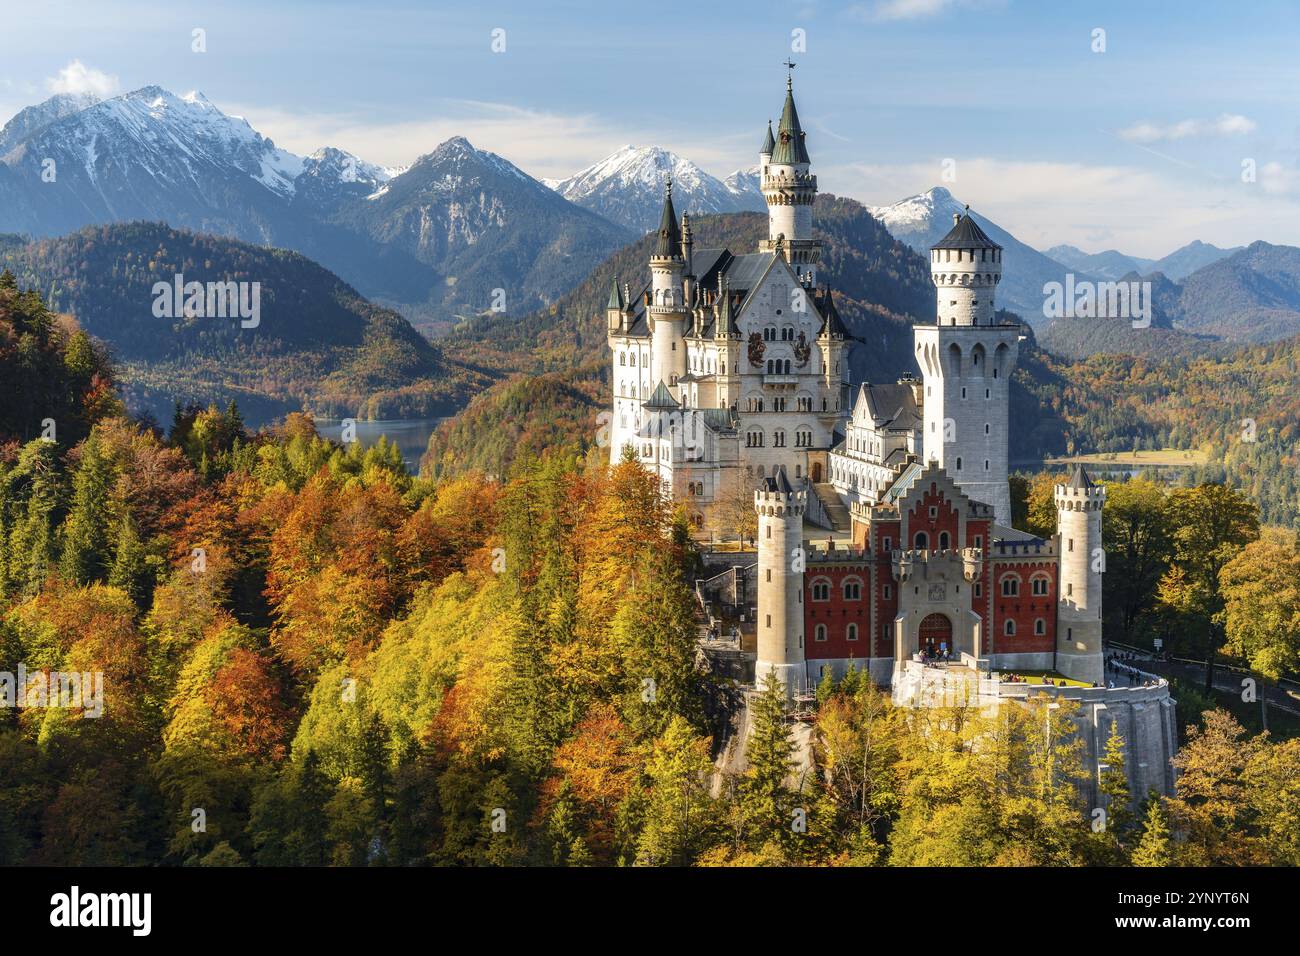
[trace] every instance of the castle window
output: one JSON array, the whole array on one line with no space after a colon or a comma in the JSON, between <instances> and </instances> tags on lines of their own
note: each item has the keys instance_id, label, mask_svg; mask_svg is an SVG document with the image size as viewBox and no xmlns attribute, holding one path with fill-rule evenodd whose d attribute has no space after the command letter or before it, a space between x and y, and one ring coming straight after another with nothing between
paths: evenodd
<instances>
[{"instance_id":1,"label":"castle window","mask_svg":"<svg viewBox=\"0 0 1300 956\"><path fill-rule=\"evenodd\" d=\"M967 388L962 386L961 393L961 397L963 400L967 398Z\"/></svg>"},{"instance_id":2,"label":"castle window","mask_svg":"<svg viewBox=\"0 0 1300 956\"><path fill-rule=\"evenodd\" d=\"M771 627L771 616L769 613L766 617L765 626L769 628Z\"/></svg>"},{"instance_id":3,"label":"castle window","mask_svg":"<svg viewBox=\"0 0 1300 956\"><path fill-rule=\"evenodd\" d=\"M1001 584L1001 592L1003 597L1015 597L1019 596L1019 578L1014 576L1007 576L1002 579Z\"/></svg>"},{"instance_id":4,"label":"castle window","mask_svg":"<svg viewBox=\"0 0 1300 956\"><path fill-rule=\"evenodd\" d=\"M914 539L914 547L918 550L924 550L928 549L928 535L924 532L917 532Z\"/></svg>"},{"instance_id":5,"label":"castle window","mask_svg":"<svg viewBox=\"0 0 1300 956\"><path fill-rule=\"evenodd\" d=\"M1067 596L1072 596L1073 590L1073 584L1068 582L1067 583Z\"/></svg>"},{"instance_id":6,"label":"castle window","mask_svg":"<svg viewBox=\"0 0 1300 956\"><path fill-rule=\"evenodd\" d=\"M1031 593L1035 596L1046 596L1049 591L1049 580L1045 577L1039 576L1032 579L1031 584Z\"/></svg>"},{"instance_id":7,"label":"castle window","mask_svg":"<svg viewBox=\"0 0 1300 956\"><path fill-rule=\"evenodd\" d=\"M1035 636L1044 636L1046 633L1046 621L1040 618L1035 620L1034 629Z\"/></svg>"},{"instance_id":8,"label":"castle window","mask_svg":"<svg viewBox=\"0 0 1300 956\"><path fill-rule=\"evenodd\" d=\"M982 596L982 585L979 581L974 584L974 597L978 599Z\"/></svg>"},{"instance_id":9,"label":"castle window","mask_svg":"<svg viewBox=\"0 0 1300 956\"><path fill-rule=\"evenodd\" d=\"M978 549L982 549L982 535L976 535L974 539L974 547Z\"/></svg>"},{"instance_id":10,"label":"castle window","mask_svg":"<svg viewBox=\"0 0 1300 956\"><path fill-rule=\"evenodd\" d=\"M827 628L825 624L818 624L815 628L815 641L820 642L825 642L827 639Z\"/></svg>"},{"instance_id":11,"label":"castle window","mask_svg":"<svg viewBox=\"0 0 1300 956\"><path fill-rule=\"evenodd\" d=\"M986 472L990 470L990 460L986 459L984 462L984 469Z\"/></svg>"},{"instance_id":12,"label":"castle window","mask_svg":"<svg viewBox=\"0 0 1300 956\"><path fill-rule=\"evenodd\" d=\"M949 533L946 531L940 533L939 538L939 550L945 550L949 549L950 545Z\"/></svg>"},{"instance_id":13,"label":"castle window","mask_svg":"<svg viewBox=\"0 0 1300 956\"><path fill-rule=\"evenodd\" d=\"M986 436L990 434L990 424L986 422L985 427L985 432Z\"/></svg>"},{"instance_id":14,"label":"castle window","mask_svg":"<svg viewBox=\"0 0 1300 956\"><path fill-rule=\"evenodd\" d=\"M843 594L845 600L861 600L861 592L862 584L858 578L845 580L843 584Z\"/></svg>"},{"instance_id":15,"label":"castle window","mask_svg":"<svg viewBox=\"0 0 1300 956\"><path fill-rule=\"evenodd\" d=\"M956 468L959 472L962 468L962 459L959 455L956 460Z\"/></svg>"},{"instance_id":16,"label":"castle window","mask_svg":"<svg viewBox=\"0 0 1300 956\"><path fill-rule=\"evenodd\" d=\"M1016 633L1016 625L1014 620L1009 619L1005 621L1004 628L1004 634L1007 636L1014 636Z\"/></svg>"},{"instance_id":17,"label":"castle window","mask_svg":"<svg viewBox=\"0 0 1300 956\"><path fill-rule=\"evenodd\" d=\"M765 570L766 581L770 583L771 579L771 568Z\"/></svg>"},{"instance_id":18,"label":"castle window","mask_svg":"<svg viewBox=\"0 0 1300 956\"><path fill-rule=\"evenodd\" d=\"M887 584L883 586L883 599L888 600L892 599L892 586Z\"/></svg>"},{"instance_id":19,"label":"castle window","mask_svg":"<svg viewBox=\"0 0 1300 956\"><path fill-rule=\"evenodd\" d=\"M846 641L855 642L858 640L858 627L856 623L851 623L847 625L846 632Z\"/></svg>"},{"instance_id":20,"label":"castle window","mask_svg":"<svg viewBox=\"0 0 1300 956\"><path fill-rule=\"evenodd\" d=\"M883 537L882 550L887 552L892 550L892 539L888 536Z\"/></svg>"},{"instance_id":21,"label":"castle window","mask_svg":"<svg viewBox=\"0 0 1300 956\"><path fill-rule=\"evenodd\" d=\"M1068 539L1068 551L1073 553L1074 549L1074 540L1071 538Z\"/></svg>"},{"instance_id":22,"label":"castle window","mask_svg":"<svg viewBox=\"0 0 1300 956\"><path fill-rule=\"evenodd\" d=\"M829 582L823 579L814 582L812 586L812 600L820 602L828 601L830 597L830 586Z\"/></svg>"},{"instance_id":23,"label":"castle window","mask_svg":"<svg viewBox=\"0 0 1300 956\"><path fill-rule=\"evenodd\" d=\"M931 520L938 518L938 506L930 506L928 510L928 514Z\"/></svg>"}]
</instances>

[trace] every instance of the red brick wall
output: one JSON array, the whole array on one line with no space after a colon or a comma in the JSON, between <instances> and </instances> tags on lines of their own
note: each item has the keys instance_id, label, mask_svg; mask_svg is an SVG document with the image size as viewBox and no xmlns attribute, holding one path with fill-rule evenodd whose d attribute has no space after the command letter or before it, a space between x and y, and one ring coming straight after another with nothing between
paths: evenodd
<instances>
[{"instance_id":1,"label":"red brick wall","mask_svg":"<svg viewBox=\"0 0 1300 956\"><path fill-rule=\"evenodd\" d=\"M994 589L994 624L992 653L1050 652L1055 645L1056 597L1056 562L1046 560L1039 562L1019 562L993 565L990 586ZM1019 595L1015 597L1002 597L1002 579L1008 575L1016 576L1020 583ZM1047 578L1047 595L1033 595L1030 580L1035 575ZM1005 623L1009 618L1016 623L1016 636L1007 636L1004 631ZM1045 624L1045 635L1034 635L1034 621L1041 618Z\"/></svg>"},{"instance_id":2,"label":"red brick wall","mask_svg":"<svg viewBox=\"0 0 1300 956\"><path fill-rule=\"evenodd\" d=\"M848 658L864 659L871 656L871 645L868 639L870 627L871 576L866 563L860 565L810 566L804 576L805 640L806 658L810 660ZM829 601L813 601L813 584L820 581L830 581ZM859 599L845 599L843 586L846 579L857 579L861 584ZM827 640L823 642L816 641L816 629L818 624L827 625ZM847 641L846 632L849 622L857 625L857 641Z\"/></svg>"}]
</instances>

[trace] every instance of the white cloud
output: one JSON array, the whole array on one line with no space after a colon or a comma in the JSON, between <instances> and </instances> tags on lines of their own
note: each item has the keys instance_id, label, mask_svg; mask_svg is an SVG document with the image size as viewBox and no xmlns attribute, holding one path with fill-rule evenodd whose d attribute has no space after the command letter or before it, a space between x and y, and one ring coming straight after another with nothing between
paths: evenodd
<instances>
[{"instance_id":1,"label":"white cloud","mask_svg":"<svg viewBox=\"0 0 1300 956\"><path fill-rule=\"evenodd\" d=\"M1043 249L1062 242L1093 249L1103 242L1128 254L1158 258L1196 238L1222 246L1244 245L1258 239L1294 245L1295 196L1300 195L1300 174L1274 163L1260 166L1259 184L1245 184L1234 178L1210 179L1186 171L1167 176L1142 167L978 158L959 162L956 182L941 182L940 161L894 165L853 164L818 171L823 188L874 205L887 205L936 185L945 185L953 195L1033 247Z\"/></svg>"},{"instance_id":2,"label":"white cloud","mask_svg":"<svg viewBox=\"0 0 1300 956\"><path fill-rule=\"evenodd\" d=\"M80 94L91 93L102 99L114 96L121 86L117 77L86 66L79 60L73 60L53 77L46 79L47 90L54 94Z\"/></svg>"},{"instance_id":3,"label":"white cloud","mask_svg":"<svg viewBox=\"0 0 1300 956\"><path fill-rule=\"evenodd\" d=\"M1137 123L1120 131L1118 136L1131 142L1146 143L1162 141L1174 141L1195 136L1222 136L1243 135L1254 131L1258 125L1254 121L1244 116L1235 114L1223 114L1215 119L1188 119L1165 125L1145 121Z\"/></svg>"},{"instance_id":4,"label":"white cloud","mask_svg":"<svg viewBox=\"0 0 1300 956\"><path fill-rule=\"evenodd\" d=\"M990 7L1003 5L1004 0L876 0L876 2L856 4L848 9L849 15L855 19L870 22L911 20L935 16L956 7Z\"/></svg>"},{"instance_id":5,"label":"white cloud","mask_svg":"<svg viewBox=\"0 0 1300 956\"><path fill-rule=\"evenodd\" d=\"M681 154L721 177L736 168L736 156L745 157L752 146L748 137L710 137L700 140L664 141L663 130L614 126L591 114L570 115L538 111L497 103L451 99L441 104L444 115L430 119L374 122L365 117L331 114L307 114L252 106L236 107L225 111L244 116L255 129L274 140L278 146L306 155L325 145L340 147L371 162L391 167L406 166L452 136L463 136L476 146L500 154L536 178L564 178L610 154L627 143L653 143Z\"/></svg>"}]
</instances>

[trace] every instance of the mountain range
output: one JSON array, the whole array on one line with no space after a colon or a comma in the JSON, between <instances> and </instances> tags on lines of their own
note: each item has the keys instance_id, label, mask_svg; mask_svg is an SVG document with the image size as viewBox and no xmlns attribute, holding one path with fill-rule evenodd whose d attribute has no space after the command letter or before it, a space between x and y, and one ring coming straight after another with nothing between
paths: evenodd
<instances>
[{"instance_id":1,"label":"mountain range","mask_svg":"<svg viewBox=\"0 0 1300 956\"><path fill-rule=\"evenodd\" d=\"M566 179L545 181L558 193L568 200L642 234L657 228L663 203L665 184L671 178L676 205L694 215L746 211L766 211L766 204L758 185L757 166L749 170L738 170L724 180L717 179L689 160L657 146L639 147L628 145Z\"/></svg>"},{"instance_id":2,"label":"mountain range","mask_svg":"<svg viewBox=\"0 0 1300 956\"><path fill-rule=\"evenodd\" d=\"M454 137L403 170L386 169L329 146L305 158L280 148L240 118L226 115L199 92L179 96L154 85L103 101L62 96L20 112L0 132L0 231L41 237L65 234L88 225L143 220L299 251L331 269L365 295L392 306L434 328L495 307L520 314L545 303L580 280L599 261L633 236L630 231L567 201L502 158Z\"/></svg>"},{"instance_id":3,"label":"mountain range","mask_svg":"<svg viewBox=\"0 0 1300 956\"><path fill-rule=\"evenodd\" d=\"M1117 279L1134 272L1144 275L1159 273L1172 280L1178 281L1203 267L1239 251L1240 247L1225 249L1195 240L1157 261L1123 254L1115 250L1108 250L1098 253L1087 253L1071 245L1058 245L1044 251L1047 256L1079 272L1106 279Z\"/></svg>"}]
</instances>

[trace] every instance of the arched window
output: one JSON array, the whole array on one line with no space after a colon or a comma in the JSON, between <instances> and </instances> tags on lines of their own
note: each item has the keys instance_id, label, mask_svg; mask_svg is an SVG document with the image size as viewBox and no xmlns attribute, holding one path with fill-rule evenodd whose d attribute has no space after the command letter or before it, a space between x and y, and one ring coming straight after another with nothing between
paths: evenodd
<instances>
[{"instance_id":1,"label":"arched window","mask_svg":"<svg viewBox=\"0 0 1300 956\"><path fill-rule=\"evenodd\" d=\"M858 639L858 625L855 623L849 623L846 628L846 641L856 642Z\"/></svg>"},{"instance_id":2,"label":"arched window","mask_svg":"<svg viewBox=\"0 0 1300 956\"><path fill-rule=\"evenodd\" d=\"M1044 636L1046 633L1046 623L1044 619L1040 618L1035 620L1034 627L1034 634L1038 636Z\"/></svg>"},{"instance_id":3,"label":"arched window","mask_svg":"<svg viewBox=\"0 0 1300 956\"><path fill-rule=\"evenodd\" d=\"M940 550L947 550L950 546L950 539L949 534L946 530L940 533L938 546Z\"/></svg>"},{"instance_id":4,"label":"arched window","mask_svg":"<svg viewBox=\"0 0 1300 956\"><path fill-rule=\"evenodd\" d=\"M862 583L860 579L856 578L848 578L843 583L843 594L845 600L861 600L861 595Z\"/></svg>"},{"instance_id":5,"label":"arched window","mask_svg":"<svg viewBox=\"0 0 1300 956\"><path fill-rule=\"evenodd\" d=\"M1048 577L1044 575L1039 575L1031 578L1031 593L1035 596L1048 596L1050 585Z\"/></svg>"},{"instance_id":6,"label":"arched window","mask_svg":"<svg viewBox=\"0 0 1300 956\"><path fill-rule=\"evenodd\" d=\"M817 624L814 631L815 641L820 642L825 642L827 639L827 628L825 624Z\"/></svg>"},{"instance_id":7,"label":"arched window","mask_svg":"<svg viewBox=\"0 0 1300 956\"><path fill-rule=\"evenodd\" d=\"M820 602L828 601L830 596L830 582L824 579L818 579L812 583L812 600Z\"/></svg>"},{"instance_id":8,"label":"arched window","mask_svg":"<svg viewBox=\"0 0 1300 956\"><path fill-rule=\"evenodd\" d=\"M928 549L928 535L924 531L920 532L917 532L914 539L914 547L918 550L924 550Z\"/></svg>"},{"instance_id":9,"label":"arched window","mask_svg":"<svg viewBox=\"0 0 1300 956\"><path fill-rule=\"evenodd\" d=\"M1007 619L1004 624L1004 634L1007 636L1014 636L1016 633L1016 626L1015 621L1011 619Z\"/></svg>"},{"instance_id":10,"label":"arched window","mask_svg":"<svg viewBox=\"0 0 1300 956\"><path fill-rule=\"evenodd\" d=\"M1001 579L1001 594L1005 597L1019 597L1019 578L1013 575L1009 575Z\"/></svg>"}]
</instances>

